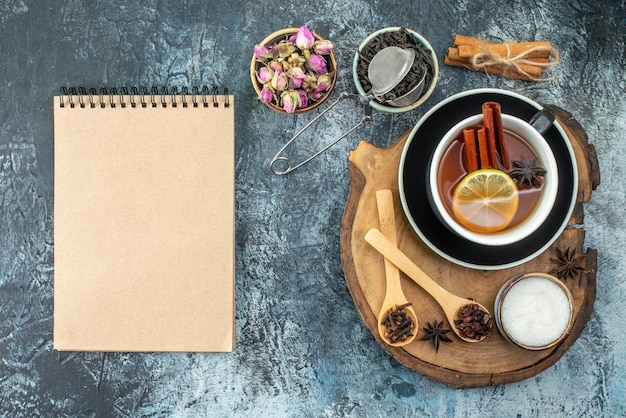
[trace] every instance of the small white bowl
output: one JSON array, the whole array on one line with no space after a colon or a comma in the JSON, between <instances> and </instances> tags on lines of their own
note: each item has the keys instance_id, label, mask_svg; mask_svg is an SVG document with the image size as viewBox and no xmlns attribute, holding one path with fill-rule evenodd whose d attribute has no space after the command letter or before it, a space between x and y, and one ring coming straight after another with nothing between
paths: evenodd
<instances>
[{"instance_id":1,"label":"small white bowl","mask_svg":"<svg viewBox=\"0 0 626 418\"><path fill-rule=\"evenodd\" d=\"M547 170L543 180L543 186L539 200L534 210L524 221L517 225L499 232L489 233L481 233L470 230L457 221L453 215L447 210L441 197L438 187L437 177L441 160L445 152L466 126L482 123L483 115L477 115L464 119L447 132L436 148L433 157L429 173L429 183L431 203L434 212L448 228L467 240L483 245L500 246L511 244L520 241L533 233L545 222L555 203L558 189L558 172L554 155L549 145L541 134L527 122L514 116L503 114L502 121L504 130L515 134L523 139L536 155L540 165Z\"/></svg>"},{"instance_id":2,"label":"small white bowl","mask_svg":"<svg viewBox=\"0 0 626 418\"><path fill-rule=\"evenodd\" d=\"M410 29L404 28L410 33L425 47L431 51L433 66L433 78L428 89L424 92L418 100L410 105L402 107L395 107L381 103L375 100L370 100L369 105L374 109L382 112L391 113L403 113L415 109L425 102L430 96L434 90L438 80L438 64L437 57L434 50L428 41L418 33ZM379 30L369 35L360 45L355 55L353 62L353 78L358 94L364 97L368 97L367 93L363 88L359 80L357 69L359 60L359 52L373 39L382 33L389 32L395 32L401 29L401 27L388 27Z\"/></svg>"}]
</instances>

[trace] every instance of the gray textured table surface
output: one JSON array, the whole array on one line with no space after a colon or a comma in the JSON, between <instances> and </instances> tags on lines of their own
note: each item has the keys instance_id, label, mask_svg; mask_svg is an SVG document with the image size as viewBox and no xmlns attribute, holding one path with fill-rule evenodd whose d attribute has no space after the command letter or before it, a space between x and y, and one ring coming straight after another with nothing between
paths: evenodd
<instances>
[{"instance_id":1,"label":"gray textured table surface","mask_svg":"<svg viewBox=\"0 0 626 418\"><path fill-rule=\"evenodd\" d=\"M4 416L330 416L624 416L626 412L626 333L622 332L625 307L626 189L626 6L624 0L531 1L368 1L267 3L236 0L225 2L107 2L7 0L0 3L0 414ZM597 298L593 315L581 337L553 367L525 381L495 387L455 390L409 370L385 354L361 322L344 281L339 252L340 224L349 186L347 156L362 138L382 147L390 145L436 103L457 92L478 87L501 87L567 109L583 126L597 149L603 181L585 208L586 246L598 249ZM52 98L61 86L202 85L226 85L236 97L236 153L237 347L230 354L60 353L52 350L53 252L53 159ZM249 82L248 67L254 44L276 29L304 24L334 41L340 69L337 91L354 91L350 70L355 49L368 34L385 26L405 26L421 32L432 44L441 60L455 33L481 36L495 41L549 39L560 52L562 63L552 71L554 82L526 83L441 65L439 85L425 105L410 113L395 116L375 114L375 120L310 164L286 177L274 176L267 168L270 158L294 131L311 117L279 115L259 102ZM360 112L349 104L343 105L299 148L305 152L346 130L360 118Z\"/></svg>"}]
</instances>

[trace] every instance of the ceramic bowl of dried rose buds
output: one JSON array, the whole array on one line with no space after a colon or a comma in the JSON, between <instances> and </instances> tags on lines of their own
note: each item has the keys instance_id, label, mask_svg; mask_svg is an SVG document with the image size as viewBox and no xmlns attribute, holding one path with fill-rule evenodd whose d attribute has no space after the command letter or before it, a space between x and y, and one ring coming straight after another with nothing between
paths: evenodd
<instances>
[{"instance_id":1,"label":"ceramic bowl of dried rose buds","mask_svg":"<svg viewBox=\"0 0 626 418\"><path fill-rule=\"evenodd\" d=\"M321 105L330 95L336 83L337 75L337 65L332 42L311 31L306 25L298 28L286 28L272 33L255 46L250 68L250 73L252 84L260 100L272 109L282 113L295 114L307 112Z\"/></svg>"}]
</instances>

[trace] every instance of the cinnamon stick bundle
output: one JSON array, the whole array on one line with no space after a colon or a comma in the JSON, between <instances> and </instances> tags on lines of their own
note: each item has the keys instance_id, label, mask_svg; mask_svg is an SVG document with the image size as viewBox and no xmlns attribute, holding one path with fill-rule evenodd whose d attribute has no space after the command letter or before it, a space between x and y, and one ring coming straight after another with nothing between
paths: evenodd
<instances>
[{"instance_id":1,"label":"cinnamon stick bundle","mask_svg":"<svg viewBox=\"0 0 626 418\"><path fill-rule=\"evenodd\" d=\"M467 68L476 71L484 71L492 74L529 81L547 81L553 78L542 78L542 70L558 64L559 60L558 52L551 45L549 41L514 42L497 43L489 42L479 39L457 34L454 40L453 46L448 49L444 62L448 65Z\"/></svg>"}]
</instances>

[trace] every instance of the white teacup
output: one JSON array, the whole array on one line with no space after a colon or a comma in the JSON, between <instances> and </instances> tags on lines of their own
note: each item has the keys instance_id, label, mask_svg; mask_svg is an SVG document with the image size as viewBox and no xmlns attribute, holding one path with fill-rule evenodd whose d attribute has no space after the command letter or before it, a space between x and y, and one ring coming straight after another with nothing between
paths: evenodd
<instances>
[{"instance_id":1,"label":"white teacup","mask_svg":"<svg viewBox=\"0 0 626 418\"><path fill-rule=\"evenodd\" d=\"M438 145L435 150L429 173L429 187L432 209L446 226L465 239L479 244L493 246L501 246L518 242L532 234L545 222L555 203L558 189L558 174L555 157L549 145L541 134L532 126L528 122L513 116L502 114L503 129L523 139L537 157L540 166L547 171L543 179L543 187L539 199L532 212L520 223L498 232L486 233L480 233L469 229L457 221L452 213L446 208L440 193L437 179L440 163L445 152L465 127L483 123L483 116L479 114L465 119L457 124L447 132ZM514 160L517 156L511 155L509 159Z\"/></svg>"}]
</instances>

